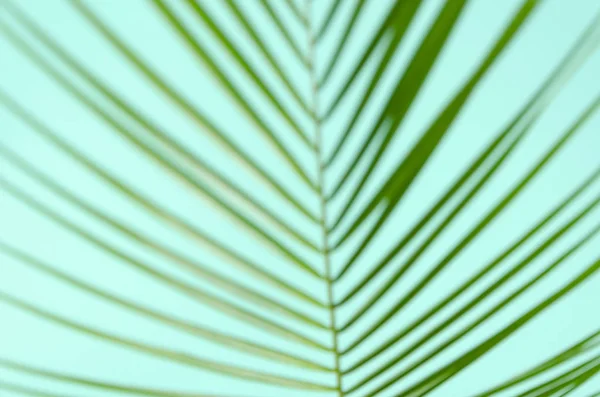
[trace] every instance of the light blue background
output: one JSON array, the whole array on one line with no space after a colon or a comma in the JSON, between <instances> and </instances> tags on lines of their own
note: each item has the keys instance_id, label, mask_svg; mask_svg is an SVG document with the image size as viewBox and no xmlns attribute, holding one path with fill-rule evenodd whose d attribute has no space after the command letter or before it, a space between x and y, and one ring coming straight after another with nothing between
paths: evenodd
<instances>
[{"instance_id":1,"label":"light blue background","mask_svg":"<svg viewBox=\"0 0 600 397\"><path fill-rule=\"evenodd\" d=\"M363 269L394 244L394 236L405 231L538 87L600 9L597 0L546 0L475 92L447 138L358 266ZM6 91L89 156L137 188L268 268L325 300L325 288L266 249L207 202L126 143L27 60L0 35L0 89ZM0 356L85 376L151 387L260 396L305 396L307 392L283 391L187 368L119 348L54 326L0 303ZM192 301L143 276L37 214L7 194L0 191L0 240L21 248L81 278L119 294L179 316L273 344L330 363L330 357L314 355L283 340L277 340ZM236 180L319 244L321 232L286 205L137 74L66 2L55 0L23 0L18 3L77 58L206 160ZM204 69L146 0L94 0L88 4L170 82L187 96L317 214L318 199L304 187ZM421 312L515 238L570 192L600 161L600 115L595 115L514 204L402 313L359 351L371 350L381 338ZM297 372L218 347L112 307L25 267L7 256L0 256L0 289L84 323L149 343L241 365L292 375ZM363 205L397 161L470 74L521 2L513 0L473 0L466 10L380 168L369 181L359 201ZM420 265L377 304L357 329L362 329L445 253L509 189L600 92L600 55L597 51L577 73L504 168L420 261ZM600 276L596 276L500 346L432 394L436 396L463 396L490 386L599 328ZM0 143L14 149L95 205L180 250L196 256L211 267L275 296L268 287L253 281L183 235L167 227L92 176L33 134L25 125L0 106ZM540 285L436 359L388 391L396 392L482 340L549 294L600 253L598 237ZM347 164L399 75L442 1L425 1L400 51L361 120L357 132L327 178L329 188ZM89 218L26 178L13 166L0 157L0 174L133 254L174 275L190 279L185 271ZM260 112L272 124L314 177L316 159L289 132L281 119L271 116L267 105L197 20L189 13L184 17L222 65L258 104ZM369 0L333 77L321 94L320 102L328 104L393 1ZM307 101L310 97L309 79L254 0L238 0ZM221 0L202 2L268 80L269 68L225 10ZM370 74L366 72L323 130L326 149L331 148L356 103ZM344 0L342 11L317 52L317 63L322 71L357 0ZM91 392L24 376L0 368L0 379L76 395L108 395L99 391ZM533 267L534 272L600 220L598 210ZM272 1L303 50L307 49L305 35L280 0ZM467 318L473 319L534 274L528 271ZM314 17L319 25L331 1L315 0ZM333 257L336 270L352 251L356 238ZM568 213L573 213L600 191L597 183ZM331 377L299 372L302 378L333 383ZM600 388L599 378L582 387L580 396ZM278 82L273 82L274 88L290 107L294 105ZM348 194L347 188L331 208L336 215ZM0 7L0 18L16 28L15 20ZM294 109L303 126L312 134L310 121ZM320 258L306 254L308 261L321 268ZM382 286L391 268L373 283ZM201 287L214 290L207 282L193 279ZM328 344L329 334L312 333ZM357 334L356 329L341 340L343 344ZM411 359L424 355L442 337ZM350 273L350 283L361 275L359 270ZM353 305L340 313L345 319ZM369 293L361 293L359 301L364 302ZM288 301L303 311L308 307ZM327 321L326 312L314 314ZM423 334L419 332L401 346ZM173 1L178 11L185 8ZM0 390L0 396L13 396Z\"/></svg>"}]
</instances>

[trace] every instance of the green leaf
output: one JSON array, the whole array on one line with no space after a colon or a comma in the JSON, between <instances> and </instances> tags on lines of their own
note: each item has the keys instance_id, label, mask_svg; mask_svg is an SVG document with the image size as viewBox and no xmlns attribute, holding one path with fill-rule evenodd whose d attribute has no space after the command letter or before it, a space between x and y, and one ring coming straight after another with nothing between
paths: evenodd
<instances>
[{"instance_id":1,"label":"green leaf","mask_svg":"<svg viewBox=\"0 0 600 397\"><path fill-rule=\"evenodd\" d=\"M241 351L289 364L315 370L330 371L332 370L319 364L257 343L228 335L215 329L212 329L180 319L120 297L90 284L75 278L61 271L57 267L41 261L0 241L0 252L12 257L18 260L25 265L61 281L70 286L76 288L96 297L111 303L119 307L144 316L199 338Z\"/></svg>"},{"instance_id":2,"label":"green leaf","mask_svg":"<svg viewBox=\"0 0 600 397\"><path fill-rule=\"evenodd\" d=\"M352 387L349 392L359 389L378 377L432 339L451 325L457 323L460 318L482 302L497 289L523 270L530 264L546 249L600 203L600 196L580 214L560 230L545 241L542 245L512 268L490 286L467 303L448 318L400 353L368 373L361 382ZM579 241L563 253L532 280L488 311L469 326L456 337L428 356L417 364L402 372L397 378L405 376L457 341L497 312L503 309L517 297L528 290L536 283L552 271L600 232L599 224Z\"/></svg>"},{"instance_id":3,"label":"green leaf","mask_svg":"<svg viewBox=\"0 0 600 397\"><path fill-rule=\"evenodd\" d=\"M0 359L0 367L6 368L31 375L35 375L49 379L106 391L112 391L125 394L158 397L227 397L227 395L202 394L194 393L186 393L175 391L162 390L129 386L127 385L104 382L94 379L79 377L58 372L45 370L14 361ZM20 386L12 385L5 383L0 383L0 390L4 389L21 392L26 391L36 393L32 389ZM61 393L60 397L65 397Z\"/></svg>"},{"instance_id":4,"label":"green leaf","mask_svg":"<svg viewBox=\"0 0 600 397\"><path fill-rule=\"evenodd\" d=\"M315 36L317 40L320 40L327 32L329 28L334 17L338 11L342 2L341 0L334 0L334 1L328 11L323 23L318 31Z\"/></svg>"},{"instance_id":5,"label":"green leaf","mask_svg":"<svg viewBox=\"0 0 600 397\"><path fill-rule=\"evenodd\" d=\"M367 170L362 176L350 199L340 213L345 214L356 198L357 192L361 189L380 159L382 154L392 137L423 85L430 71L440 54L467 3L467 0L457 0L446 3L416 52L397 84L392 94L374 126L370 128L370 132L367 138L360 147L359 152L352 156L353 160L330 194L330 197L334 197L344 185L375 137L386 120L390 121L391 126ZM403 10L398 11L401 18L400 26L405 26L406 21L410 21L418 8L415 6L406 11L409 17L404 17ZM334 224L334 229L344 216L338 216L338 220ZM442 120L447 123L451 121L445 114ZM400 40L403 35L403 29L399 29L401 33L396 36ZM431 134L426 132L422 139ZM476 76L484 73L479 71Z\"/></svg>"},{"instance_id":6,"label":"green leaf","mask_svg":"<svg viewBox=\"0 0 600 397\"><path fill-rule=\"evenodd\" d=\"M346 373L351 373L379 355L422 325L429 319L452 303L485 276L495 269L539 232L549 223L553 221L558 215L582 195L590 185L600 179L600 166L599 168L573 192L531 228L512 244L488 263L478 272L458 287L425 313L390 337L375 350L347 369ZM592 206L581 212L568 223L543 245L538 247L528 259L532 260L541 252L550 247L554 241L584 217L594 207ZM345 355L357 345L351 345L344 351ZM527 259L521 263L527 264Z\"/></svg>"},{"instance_id":7,"label":"green leaf","mask_svg":"<svg viewBox=\"0 0 600 397\"><path fill-rule=\"evenodd\" d=\"M260 327L290 338L309 346L328 351L327 347L313 340L274 322L266 318L220 298L216 295L203 291L190 283L181 281L164 273L118 249L92 233L85 230L33 198L7 181L0 179L0 186L3 190L38 212L92 244L139 271L162 282L183 293L207 305L224 312L240 320L245 321Z\"/></svg>"},{"instance_id":8,"label":"green leaf","mask_svg":"<svg viewBox=\"0 0 600 397\"><path fill-rule=\"evenodd\" d=\"M171 248L146 235L142 231L132 228L125 223L91 205L71 191L58 183L50 177L34 167L21 157L0 145L0 157L4 157L10 163L15 165L23 171L23 173L69 203L77 207L85 213L101 221L134 241L174 262L203 280L208 281L231 293L272 311L295 319L318 328L327 329L325 325L305 314L299 312L258 292L228 278L224 277L213 271L206 265L184 254L176 252ZM8 190L13 189L9 186Z\"/></svg>"},{"instance_id":9,"label":"green leaf","mask_svg":"<svg viewBox=\"0 0 600 397\"><path fill-rule=\"evenodd\" d=\"M400 17L398 12L402 10L401 7L405 6L407 2L396 2L391 9L384 20L379 27L360 57L360 59L356 64L352 70L352 72L342 87L335 96L335 98L322 117L323 120L327 120L338 107L341 100L345 95L356 80L356 78L363 69L367 61L373 53L373 52L380 43L385 34L394 30L395 17ZM324 76L320 79L319 86L321 87L325 85L326 76ZM333 156L330 156L326 163L329 166L333 160ZM334 60L334 65L330 66L332 70L335 66L336 59Z\"/></svg>"},{"instance_id":10,"label":"green leaf","mask_svg":"<svg viewBox=\"0 0 600 397\"><path fill-rule=\"evenodd\" d=\"M409 26L422 2L416 1L408 1L406 2L399 2L394 8L390 14L392 17L384 26L385 30L393 32L393 38L389 44L387 49L380 61L368 87L362 95L362 99L354 112L352 117L342 131L344 131L331 154L327 164L330 165L335 159L344 146L347 141L366 105L372 97L373 92L390 63L392 57L397 51L402 41ZM350 175L348 171L339 181L334 190L328 197L334 196ZM332 104L331 109L335 108L345 93L347 87L345 86ZM328 71L330 73L334 66L335 60ZM336 54L334 59L339 59L339 54ZM329 117L329 113L324 117ZM352 80L355 76L353 73Z\"/></svg>"},{"instance_id":11,"label":"green leaf","mask_svg":"<svg viewBox=\"0 0 600 397\"><path fill-rule=\"evenodd\" d=\"M498 386L478 394L472 397L478 397L491 396L498 392L508 389L556 367L557 366L565 363L580 355L588 352L599 346L600 346L600 330L599 330L556 355L528 370L514 377Z\"/></svg>"},{"instance_id":12,"label":"green leaf","mask_svg":"<svg viewBox=\"0 0 600 397\"><path fill-rule=\"evenodd\" d=\"M250 119L265 135L274 146L279 153L287 160L293 169L307 185L314 189L314 185L293 155L284 145L271 128L267 126L265 121L259 116L248 100L244 98L238 89L231 84L231 77L227 76L222 72L222 68L215 64L213 60L208 57L206 52L192 34L179 20L173 12L165 3L160 0L153 0L153 4L157 7L165 18L193 50L193 53L205 63L211 72L235 99L237 103ZM109 31L107 26L102 23L88 8L83 8L80 3L76 3L84 15L105 33L106 37L122 46L115 34ZM305 143L311 145L306 136L300 131L296 124L294 127Z\"/></svg>"},{"instance_id":13,"label":"green leaf","mask_svg":"<svg viewBox=\"0 0 600 397\"><path fill-rule=\"evenodd\" d=\"M325 83L330 76L337 62L340 58L340 55L343 51L350 35L360 14L361 10L362 10L366 0L358 0L358 3L355 7L351 17L344 30L341 38L333 54L330 58L330 60L323 77L322 77L321 81Z\"/></svg>"},{"instance_id":14,"label":"green leaf","mask_svg":"<svg viewBox=\"0 0 600 397\"><path fill-rule=\"evenodd\" d=\"M199 192L217 206L222 208L224 213L243 225L251 232L268 242L277 250L294 261L300 267L317 277L320 275L288 249L272 235L256 224L249 218L236 209L219 194L198 178L161 152L161 148L152 145L139 138L134 132L120 123L90 99L85 96L83 92L68 81L65 77L61 75L45 61L32 52L28 52L43 69L55 79L60 82L63 87L76 97L103 120L118 132L122 136L159 164L174 173L186 184ZM22 49L30 49L21 41L17 41ZM5 30L5 26L0 25L0 29L9 35L11 31ZM15 40L19 39L14 36L8 36ZM300 236L296 235L299 240L303 240Z\"/></svg>"},{"instance_id":15,"label":"green leaf","mask_svg":"<svg viewBox=\"0 0 600 397\"><path fill-rule=\"evenodd\" d=\"M559 394L562 396L566 395L597 374L600 370L600 355L599 355L587 361L573 369L563 373L559 376L547 381L540 385L531 388L519 394L518 397L535 396L551 396L560 391L564 391L564 394Z\"/></svg>"},{"instance_id":16,"label":"green leaf","mask_svg":"<svg viewBox=\"0 0 600 397\"><path fill-rule=\"evenodd\" d=\"M468 97L485 72L514 36L531 11L531 7L523 7L521 12L516 14L512 22L502 35L479 68L450 103L425 132L406 157L399 165L366 208L357 219L336 243L333 248L339 247L356 229L360 223L365 220L378 203L384 192L392 192L392 200L369 233L363 240L350 261L344 267L337 277L341 277L349 270L356 259L375 235L378 229L387 218L414 180L419 172L426 163L449 129L450 125L464 105ZM357 195L355 194L345 206L345 211L349 208ZM339 216L333 230L343 217ZM366 177L361 180L361 184L366 181Z\"/></svg>"},{"instance_id":17,"label":"green leaf","mask_svg":"<svg viewBox=\"0 0 600 397\"><path fill-rule=\"evenodd\" d=\"M235 18L243 27L245 31L269 64L277 77L285 86L301 109L309 113L309 107L299 94L297 89L290 80L288 76L284 73L283 69L279 62L268 48L267 45L253 26L241 9L237 5L235 0L224 0L224 4L229 8Z\"/></svg>"},{"instance_id":18,"label":"green leaf","mask_svg":"<svg viewBox=\"0 0 600 397\"><path fill-rule=\"evenodd\" d=\"M60 135L52 131L30 115L0 91L0 102L6 106L25 121L36 133L56 147L116 190L124 194L138 204L142 206L152 213L166 220L169 224L173 224L179 229L191 235L198 241L215 250L233 264L237 264L241 269L248 272L254 276L275 286L281 290L291 294L317 306L323 307L322 303L293 286L265 271L261 267L222 244L198 228L167 210L128 186L92 161L81 154L72 146L59 137Z\"/></svg>"},{"instance_id":19,"label":"green leaf","mask_svg":"<svg viewBox=\"0 0 600 397\"><path fill-rule=\"evenodd\" d=\"M308 67L308 61L302 53L298 45L294 39L284 25L281 19L271 5L269 0L258 0L258 2L262 7L267 14L274 23L277 28L294 54L298 62L300 62L303 66Z\"/></svg>"},{"instance_id":20,"label":"green leaf","mask_svg":"<svg viewBox=\"0 0 600 397\"><path fill-rule=\"evenodd\" d=\"M215 23L200 4L191 0L187 0L188 4L215 35L222 45L237 62L240 67L242 67L251 79L269 99L270 103L275 107L288 124L304 143L311 147L313 146L306 134L299 125L297 120L294 120L289 111L283 107L281 99L277 98L270 87L269 88L262 78L258 76L255 70L243 56L235 45ZM192 38L195 48L201 51L200 56L214 67L215 62L202 47L200 43ZM168 10L164 3L159 2L162 11ZM236 94L240 89L235 89ZM192 37L190 34L185 37Z\"/></svg>"},{"instance_id":21,"label":"green leaf","mask_svg":"<svg viewBox=\"0 0 600 397\"><path fill-rule=\"evenodd\" d=\"M597 260L589 265L586 270L581 273L562 288L540 303L535 307L489 338L485 341L479 344L457 359L445 366L434 374L424 379L404 392L407 396L412 395L416 392L422 393L431 391L436 388L449 379L459 371L472 363L488 351L499 344L503 340L522 327L543 311L570 292L597 272L600 268L600 260Z\"/></svg>"},{"instance_id":22,"label":"green leaf","mask_svg":"<svg viewBox=\"0 0 600 397\"><path fill-rule=\"evenodd\" d=\"M413 287L399 299L394 299L393 305L378 321L371 325L357 337L353 345L355 347L363 343L374 331L378 329L403 308L424 288L448 266L466 246L472 242L524 189L543 168L574 135L589 118L600 106L600 97L598 97L583 113L575 122L555 143L535 165L500 201L496 206L492 209L453 247L451 251L447 254ZM425 248L420 248L401 267L413 265ZM381 296L389 289L391 285L389 284L380 290ZM353 324L353 319L341 329L346 329ZM370 304L381 297L377 295ZM426 247L427 243L421 246ZM367 311L368 306L363 310Z\"/></svg>"},{"instance_id":23,"label":"green leaf","mask_svg":"<svg viewBox=\"0 0 600 397\"><path fill-rule=\"evenodd\" d=\"M38 397L70 397L67 395L50 393L43 391L10 383L0 382L0 390L17 393L17 394L22 395Z\"/></svg>"},{"instance_id":24,"label":"green leaf","mask_svg":"<svg viewBox=\"0 0 600 397\"><path fill-rule=\"evenodd\" d=\"M307 27L309 22L308 21L306 17L302 12L297 6L294 0L286 0L286 4L298 21L302 23L305 27Z\"/></svg>"},{"instance_id":25,"label":"green leaf","mask_svg":"<svg viewBox=\"0 0 600 397\"><path fill-rule=\"evenodd\" d=\"M183 365L205 370L212 372L226 374L238 378L263 382L269 384L280 385L294 388L314 390L334 390L330 387L325 385L302 381L235 366L197 357L193 355L144 344L128 339L81 324L37 307L24 301L0 292L0 301L15 307L30 314L43 318L48 321L107 342L119 345L142 353L178 363Z\"/></svg>"}]
</instances>

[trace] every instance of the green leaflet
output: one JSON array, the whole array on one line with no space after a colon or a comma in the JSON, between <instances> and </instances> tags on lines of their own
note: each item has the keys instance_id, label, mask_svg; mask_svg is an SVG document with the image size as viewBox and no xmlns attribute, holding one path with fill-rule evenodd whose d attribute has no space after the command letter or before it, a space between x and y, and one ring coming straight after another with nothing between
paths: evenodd
<instances>
[{"instance_id":1,"label":"green leaflet","mask_svg":"<svg viewBox=\"0 0 600 397\"><path fill-rule=\"evenodd\" d=\"M0 292L0 301L67 328L92 336L96 338L150 355L155 356L191 367L207 370L213 372L227 374L231 376L273 384L303 389L332 390L329 386L301 381L225 364L210 360L199 358L188 354L140 343L129 339L123 338L111 333L105 332L74 322L50 312L36 307L21 300Z\"/></svg>"},{"instance_id":2,"label":"green leaflet","mask_svg":"<svg viewBox=\"0 0 600 397\"><path fill-rule=\"evenodd\" d=\"M358 0L358 3L355 7L338 44L337 45L333 55L330 58L329 63L323 76L322 81L327 81L337 62L340 58L340 55L346 46L346 44L364 5L366 0Z\"/></svg>"},{"instance_id":3,"label":"green leaflet","mask_svg":"<svg viewBox=\"0 0 600 397\"><path fill-rule=\"evenodd\" d=\"M0 90L0 101L31 127L31 131L35 132L79 163L81 167L85 168L111 186L145 208L153 214L162 218L168 223L173 225L201 243L216 251L233 264L237 264L241 270L249 272L255 277L277 287L279 289L320 307L324 307L322 303L281 279L276 277L233 250L223 245L196 226L191 224L180 217L167 210L128 186L94 162L84 156L57 134L44 125L7 97Z\"/></svg>"},{"instance_id":4,"label":"green leaflet","mask_svg":"<svg viewBox=\"0 0 600 397\"><path fill-rule=\"evenodd\" d=\"M174 391L161 390L129 386L124 384L116 384L102 381L95 379L84 378L53 371L33 367L15 361L5 360L0 357L0 367L9 369L54 380L66 382L73 384L90 387L96 389L107 391L113 391L129 395L137 395L157 397L217 397L217 395L200 393L185 393ZM11 390L22 392L26 391L36 393L32 389L20 386L0 383L0 389ZM238 397L236 396L218 395L221 397Z\"/></svg>"},{"instance_id":5,"label":"green leaflet","mask_svg":"<svg viewBox=\"0 0 600 397\"><path fill-rule=\"evenodd\" d=\"M267 329L298 341L304 344L326 351L328 348L313 340L295 332L270 320L220 298L212 293L206 292L188 282L184 282L155 269L151 266L139 260L80 227L70 220L62 216L6 181L0 180L0 185L4 191L10 194L38 212L97 247L117 258L148 276L152 277L168 285L182 293L212 307L228 313L234 317L239 319Z\"/></svg>"},{"instance_id":6,"label":"green leaflet","mask_svg":"<svg viewBox=\"0 0 600 397\"><path fill-rule=\"evenodd\" d=\"M387 119L392 119L390 130L395 131L422 87L430 71L440 54L467 3L467 0L455 0L457 1L446 2L399 81L376 122L369 130L368 136L354 156L351 164L346 170L331 192L329 197L334 197L344 185L357 166L373 140ZM343 214L350 208L367 179L370 176L391 138L392 134L388 133L377 151L366 172L362 173L360 181L341 212ZM418 2L407 1L399 4L408 4L406 9L398 9L399 23L392 45L397 45L404 35L407 25L412 19L418 7ZM340 215L332 227L336 227L344 215ZM352 128L352 122L348 128ZM386 61L390 60L389 55Z\"/></svg>"},{"instance_id":7,"label":"green leaflet","mask_svg":"<svg viewBox=\"0 0 600 397\"><path fill-rule=\"evenodd\" d=\"M591 53L589 43L595 44L593 36L589 30L581 38L545 82L512 120L471 164L463 174L404 237L402 237L392 250L374 266L372 271L357 284L338 304L344 304L357 293L400 253L405 246L419 233L446 204L469 180L480 169L485 166L484 162L488 159L507 137L516 134L526 134L531 126L539 117L560 88L569 78L579 66ZM374 226L371 232L350 258L342 269L340 276L351 267L378 229ZM460 210L460 206L467 204L469 197L475 194L482 184L480 181L471 191L452 214L457 215ZM370 208L383 199L386 192L385 186L371 202ZM393 206L389 206L380 218L378 224L384 223L386 214L391 213ZM398 193L394 202L398 204L402 195ZM365 220L367 211L362 214L360 220ZM446 222L452 221L452 216L448 216Z\"/></svg>"},{"instance_id":8,"label":"green leaflet","mask_svg":"<svg viewBox=\"0 0 600 397\"><path fill-rule=\"evenodd\" d=\"M354 263L355 259L359 256L375 235L378 229L385 221L415 178L419 171L430 157L442 138L448 131L450 123L459 113L476 84L485 72L514 36L529 14L531 7L524 6L515 16L511 24L502 35L479 68L473 75L469 81L431 125L404 160L398 166L392 175L351 226L335 244L334 247L339 247L356 229L361 222L365 220L378 203L384 192L392 190L394 198L389 204L351 258L337 276L339 280L351 267ZM345 206L346 210L351 205L353 200L357 197L355 193ZM361 183L367 180L364 177Z\"/></svg>"},{"instance_id":9,"label":"green leaflet","mask_svg":"<svg viewBox=\"0 0 600 397\"><path fill-rule=\"evenodd\" d=\"M256 291L215 272L205 265L182 253L178 253L171 248L146 235L141 231L134 228L89 204L72 192L59 184L50 177L34 167L16 154L0 146L0 158L3 157L23 170L25 174L29 176L54 193L85 212L108 225L112 226L117 231L125 235L152 250L175 262L200 278L215 284L237 296L253 301L259 305L265 305L271 310L307 323L318 328L327 329L326 326L304 314L298 312L281 303L273 300Z\"/></svg>"},{"instance_id":10,"label":"green leaflet","mask_svg":"<svg viewBox=\"0 0 600 397\"><path fill-rule=\"evenodd\" d=\"M325 20L315 36L317 40L321 39L326 33L328 29L331 25L331 22L335 15L338 11L341 4L342 4L342 0L334 0L334 1L328 11Z\"/></svg>"},{"instance_id":11,"label":"green leaflet","mask_svg":"<svg viewBox=\"0 0 600 397\"><path fill-rule=\"evenodd\" d=\"M406 391L407 395L415 395L415 391L420 393L430 391L436 388L455 374L461 369L469 365L486 352L490 350L500 342L530 321L537 315L545 310L552 304L560 299L597 272L600 268L600 260L597 260L588 266L586 270L582 272L573 279L561 289L547 298L532 309L504 328L493 336L478 345L451 363L447 365L435 374L424 379Z\"/></svg>"},{"instance_id":12,"label":"green leaflet","mask_svg":"<svg viewBox=\"0 0 600 397\"><path fill-rule=\"evenodd\" d=\"M34 269L59 280L72 287L79 289L122 308L148 317L202 339L207 340L226 346L268 358L278 360L298 366L319 370L330 370L318 364L287 353L270 348L266 346L225 334L217 330L204 327L169 315L117 296L71 276L57 269L57 267L38 260L27 254L0 241L0 252L17 259L23 264Z\"/></svg>"},{"instance_id":13,"label":"green leaflet","mask_svg":"<svg viewBox=\"0 0 600 397\"><path fill-rule=\"evenodd\" d=\"M549 239L540 247L506 273L498 280L445 320L409 347L369 373L364 380L354 386L351 390L356 390L367 384L408 356L456 321L467 312L481 303L498 288L524 269L546 248L560 237L592 209L600 203L600 198L597 198L585 211ZM498 304L467 327L459 334L443 345L443 349L450 346L497 312L501 310L521 294L525 292L567 259L581 247L588 242L600 232L600 225L597 225L579 241L563 253L532 280ZM398 377L405 376L435 356L440 350L438 349L417 364L402 372Z\"/></svg>"},{"instance_id":14,"label":"green leaflet","mask_svg":"<svg viewBox=\"0 0 600 397\"><path fill-rule=\"evenodd\" d=\"M308 66L308 62L306 58L302 53L296 41L291 35L284 25L282 20L272 6L269 0L258 0L258 2L263 8L266 13L271 19L279 31L285 39L286 42L294 54L297 59L297 61L306 66Z\"/></svg>"},{"instance_id":15,"label":"green leaflet","mask_svg":"<svg viewBox=\"0 0 600 397\"><path fill-rule=\"evenodd\" d=\"M264 40L259 34L248 18L238 6L234 0L224 0L224 4L230 9L235 19L243 26L244 30L250 37L257 47L260 52L269 64L277 77L285 86L301 109L309 113L309 108L306 102L301 96L296 86L295 87L286 74L278 59L273 55L272 51L268 49L267 45Z\"/></svg>"},{"instance_id":16,"label":"green leaflet","mask_svg":"<svg viewBox=\"0 0 600 397\"><path fill-rule=\"evenodd\" d=\"M258 236L271 244L274 248L290 258L307 271L318 277L318 273L287 248L273 235L254 223L251 219L228 203L223 195L218 193L195 175L191 173L165 154L163 149L149 143L138 137L136 133L127 128L124 124L119 122L96 103L85 96L82 91L73 85L68 80L32 51L26 52L48 73L62 84L65 89L74 95L99 117L117 131L124 138L140 149L160 165L175 173L184 183L201 193L214 204L222 209L237 222L251 230ZM9 36L22 46L20 48L29 49L17 36ZM6 30L4 26L0 25L0 29L10 35L10 31Z\"/></svg>"},{"instance_id":17,"label":"green leaflet","mask_svg":"<svg viewBox=\"0 0 600 397\"><path fill-rule=\"evenodd\" d=\"M561 391L565 391L562 396L566 395L597 374L600 370L600 357L598 354L597 356L587 361L573 369L561 374L561 375L523 392L518 395L518 397L535 396L549 396Z\"/></svg>"},{"instance_id":18,"label":"green leaflet","mask_svg":"<svg viewBox=\"0 0 600 397\"><path fill-rule=\"evenodd\" d=\"M379 82L384 72L388 67L391 59L398 49L406 32L418 9L422 2L416 1L409 1L405 2L398 2L390 14L393 17L382 26L381 34L385 30L390 31L393 37L372 78L367 89L363 94L363 98L353 113L353 117L349 120L347 124L343 129L343 133L332 152L327 163L328 167L333 162L346 143L365 106L371 98L374 90ZM347 171L339 181L333 191L329 194L329 198L336 194L350 175ZM332 105L332 110L343 97L350 85L346 85L341 91ZM360 69L357 68L349 80L349 82L354 80ZM379 37L377 35L370 48L374 48ZM370 54L368 51L365 55L365 61ZM365 148L368 146L369 141L366 141ZM335 66L333 62L330 68ZM323 117L329 117L329 113ZM358 163L358 157L355 162ZM332 69L328 70L329 74Z\"/></svg>"},{"instance_id":19,"label":"green leaflet","mask_svg":"<svg viewBox=\"0 0 600 397\"><path fill-rule=\"evenodd\" d=\"M166 3L160 0L153 0L153 3L164 17L168 21L191 48L197 56L209 69L234 98L241 108L267 137L272 144L276 147L278 152L290 163L292 167L305 182L312 186L312 183L298 162L277 136L273 129L266 125L266 123L258 114L256 110L246 97L245 99L238 89L231 84L232 78L226 75L222 70L223 68L217 65L187 27L183 25L179 19ZM305 133L301 131L296 122L292 121L288 113L281 109L280 112L291 125L293 129L307 145L311 145ZM205 21L208 17L199 5L195 5L193 8ZM267 92L272 103L279 103L262 83L262 88L263 92ZM258 76L246 65L246 71L258 82ZM88 10L85 15L90 15ZM239 62L244 64L244 60ZM256 84L261 86L261 82ZM222 42L227 43L223 39Z\"/></svg>"},{"instance_id":20,"label":"green leaflet","mask_svg":"<svg viewBox=\"0 0 600 397\"><path fill-rule=\"evenodd\" d=\"M598 331L580 341L567 349L523 373L518 375L498 386L486 391L473 396L474 397L478 397L491 396L495 393L508 389L557 366L565 363L580 355L592 350L600 345L600 331Z\"/></svg>"},{"instance_id":21,"label":"green leaflet","mask_svg":"<svg viewBox=\"0 0 600 397\"><path fill-rule=\"evenodd\" d=\"M598 97L560 138L555 143L546 153L542 158L510 192L506 194L494 208L488 212L478 224L473 227L470 232L459 241L451 251L447 254L413 287L400 299L396 299L394 304L377 322L361 333L361 334L353 344L353 348L365 341L367 337L380 327L414 298L421 290L427 286L429 282L439 275L444 268L457 256L459 252L478 236L480 232L502 212L515 197L520 194L527 185L543 168L562 147L578 132L580 128L600 106L600 97ZM405 262L408 264L413 264L423 250L418 250ZM386 286L382 290L381 294L385 293L390 286ZM352 323L351 322L343 328L349 327Z\"/></svg>"},{"instance_id":22,"label":"green leaflet","mask_svg":"<svg viewBox=\"0 0 600 397\"><path fill-rule=\"evenodd\" d=\"M542 230L548 223L552 221L564 210L582 195L589 186L600 179L600 166L596 171L562 202L554 208L542 219L486 265L474 275L441 300L433 307L389 338L378 348L347 369L346 372L350 373L361 367L372 359L415 330L441 310L451 303L485 276L500 265L516 251ZM597 204L593 203L588 208L580 213L558 231L542 245L520 263L525 266L538 255L548 248L563 234L569 231L574 225L585 217ZM345 352L350 351L354 346L350 345Z\"/></svg>"}]
</instances>

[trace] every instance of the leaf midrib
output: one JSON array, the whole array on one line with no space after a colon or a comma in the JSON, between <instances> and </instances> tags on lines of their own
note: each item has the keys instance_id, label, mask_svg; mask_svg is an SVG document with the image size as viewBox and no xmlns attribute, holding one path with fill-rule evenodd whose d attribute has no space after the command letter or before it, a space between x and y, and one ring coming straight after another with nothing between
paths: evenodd
<instances>
[{"instance_id":1,"label":"leaf midrib","mask_svg":"<svg viewBox=\"0 0 600 397\"><path fill-rule=\"evenodd\" d=\"M308 21L307 27L308 51L307 61L311 84L311 92L312 118L315 135L315 154L317 165L318 180L317 183L317 192L320 204L320 217L319 221L322 235L322 252L325 271L325 278L327 293L327 303L329 314L329 321L332 337L332 349L334 356L334 371L336 375L336 380L335 387L339 397L344 395L341 384L340 355L336 325L334 300L333 295L333 287L334 277L332 276L329 249L329 229L327 223L327 198L324 188L324 178L326 166L323 156L322 149L322 129L321 120L319 116L319 84L315 68L316 37L311 22L312 0L307 0L305 17Z\"/></svg>"}]
</instances>

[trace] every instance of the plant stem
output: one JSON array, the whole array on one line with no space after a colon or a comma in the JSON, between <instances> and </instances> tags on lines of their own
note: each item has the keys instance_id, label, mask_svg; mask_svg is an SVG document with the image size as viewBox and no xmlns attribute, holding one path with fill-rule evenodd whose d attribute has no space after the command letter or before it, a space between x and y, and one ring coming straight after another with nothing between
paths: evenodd
<instances>
[{"instance_id":1,"label":"plant stem","mask_svg":"<svg viewBox=\"0 0 600 397\"><path fill-rule=\"evenodd\" d=\"M308 46L309 50L308 59L310 77L312 89L312 117L314 125L315 135L315 148L318 171L318 175L317 192L319 196L320 204L320 222L322 234L322 248L325 270L325 275L327 286L327 300L329 308L329 320L332 333L332 342L335 362L334 366L336 377L336 387L339 397L343 396L341 381L340 360L340 356L338 346L338 336L336 328L336 323L335 308L333 304L333 279L331 269L328 231L327 222L327 204L324 189L325 166L322 153L322 140L321 121L319 117L319 91L317 78L315 69L316 51L316 47L311 15L312 9L312 0L306 0L307 8L306 17L308 21L307 31L308 33Z\"/></svg>"}]
</instances>

